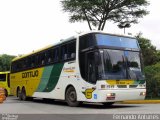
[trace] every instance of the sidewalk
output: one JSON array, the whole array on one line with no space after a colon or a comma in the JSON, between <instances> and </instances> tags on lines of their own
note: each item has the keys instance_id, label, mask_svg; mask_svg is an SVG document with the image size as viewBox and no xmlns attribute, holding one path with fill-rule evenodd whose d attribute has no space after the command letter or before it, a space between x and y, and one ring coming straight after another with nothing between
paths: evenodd
<instances>
[{"instance_id":1,"label":"sidewalk","mask_svg":"<svg viewBox=\"0 0 160 120\"><path fill-rule=\"evenodd\" d=\"M160 104L160 100L128 100L130 101L125 101L119 103L126 104Z\"/></svg>"}]
</instances>

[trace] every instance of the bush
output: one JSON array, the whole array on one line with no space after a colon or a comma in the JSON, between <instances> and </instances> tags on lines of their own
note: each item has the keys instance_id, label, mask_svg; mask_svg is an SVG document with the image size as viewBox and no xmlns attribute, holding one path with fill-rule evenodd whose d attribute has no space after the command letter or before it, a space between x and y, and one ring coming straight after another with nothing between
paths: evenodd
<instances>
[{"instance_id":1,"label":"bush","mask_svg":"<svg viewBox=\"0 0 160 120\"><path fill-rule=\"evenodd\" d=\"M154 97L159 97L160 95L160 63L157 63L157 64L145 67L144 72L145 72L147 89L147 97L156 98Z\"/></svg>"}]
</instances>

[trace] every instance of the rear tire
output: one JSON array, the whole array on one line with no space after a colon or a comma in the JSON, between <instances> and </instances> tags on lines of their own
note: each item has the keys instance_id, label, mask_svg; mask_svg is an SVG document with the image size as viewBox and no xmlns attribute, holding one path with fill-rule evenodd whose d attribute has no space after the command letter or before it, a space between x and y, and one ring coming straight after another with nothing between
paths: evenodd
<instances>
[{"instance_id":1,"label":"rear tire","mask_svg":"<svg viewBox=\"0 0 160 120\"><path fill-rule=\"evenodd\" d=\"M22 88L21 97L22 100L25 101L27 100L26 92L25 88Z\"/></svg>"},{"instance_id":2,"label":"rear tire","mask_svg":"<svg viewBox=\"0 0 160 120\"><path fill-rule=\"evenodd\" d=\"M21 92L20 88L17 88L17 96L19 100L23 100L22 99L21 95L22 97Z\"/></svg>"},{"instance_id":3,"label":"rear tire","mask_svg":"<svg viewBox=\"0 0 160 120\"><path fill-rule=\"evenodd\" d=\"M74 87L69 87L66 92L65 97L65 99L68 105L72 107L76 107L80 105L80 103L81 102L77 101L77 95Z\"/></svg>"}]
</instances>

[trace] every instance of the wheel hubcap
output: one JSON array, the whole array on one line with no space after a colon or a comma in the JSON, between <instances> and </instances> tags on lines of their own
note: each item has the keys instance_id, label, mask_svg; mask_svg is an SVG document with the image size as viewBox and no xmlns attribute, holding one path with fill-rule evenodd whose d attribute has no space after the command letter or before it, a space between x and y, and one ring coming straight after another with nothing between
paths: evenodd
<instances>
[{"instance_id":1,"label":"wheel hubcap","mask_svg":"<svg viewBox=\"0 0 160 120\"><path fill-rule=\"evenodd\" d=\"M72 102L76 100L76 95L74 91L72 91L71 93L70 91L69 98L71 102L72 100Z\"/></svg>"}]
</instances>

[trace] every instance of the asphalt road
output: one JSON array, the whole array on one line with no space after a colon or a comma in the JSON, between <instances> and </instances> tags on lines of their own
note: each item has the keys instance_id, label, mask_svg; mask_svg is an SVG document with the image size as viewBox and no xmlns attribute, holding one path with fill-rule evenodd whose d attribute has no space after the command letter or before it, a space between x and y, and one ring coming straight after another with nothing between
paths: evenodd
<instances>
[{"instance_id":1,"label":"asphalt road","mask_svg":"<svg viewBox=\"0 0 160 120\"><path fill-rule=\"evenodd\" d=\"M105 107L100 104L92 104L86 103L79 107L69 107L65 102L61 101L45 101L41 99L35 99L32 101L20 101L15 97L8 97L6 101L4 103L0 104L0 113L3 114L33 114L37 114L41 116L43 113L43 117L45 115L51 114L49 115L56 115L58 117L57 115L60 115L64 117L66 120L66 116L63 116L64 115L69 114L73 116L78 114L79 115L85 114L86 115L94 118L98 118L92 116L98 115L100 117L99 115L114 114L160 114L160 104L119 104L117 103L110 107ZM70 117L72 116L68 116L69 118L71 120ZM101 118L105 118L105 115L104 117ZM58 118L56 118L57 120L58 120ZM94 120L91 118L90 118L90 119Z\"/></svg>"}]
</instances>

